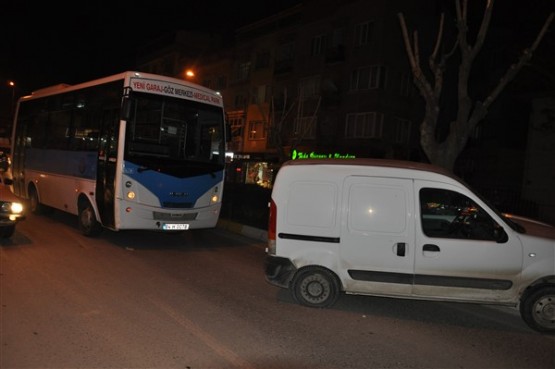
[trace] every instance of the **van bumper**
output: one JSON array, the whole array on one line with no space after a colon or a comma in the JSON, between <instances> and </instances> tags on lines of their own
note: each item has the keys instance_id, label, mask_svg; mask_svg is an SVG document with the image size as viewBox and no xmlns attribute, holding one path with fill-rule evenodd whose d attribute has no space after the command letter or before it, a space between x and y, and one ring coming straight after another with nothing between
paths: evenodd
<instances>
[{"instance_id":1,"label":"van bumper","mask_svg":"<svg viewBox=\"0 0 555 369\"><path fill-rule=\"evenodd\" d=\"M265 276L267 281L272 284L284 288L288 288L291 281L297 269L293 264L290 259L286 258L267 255L265 262Z\"/></svg>"}]
</instances>

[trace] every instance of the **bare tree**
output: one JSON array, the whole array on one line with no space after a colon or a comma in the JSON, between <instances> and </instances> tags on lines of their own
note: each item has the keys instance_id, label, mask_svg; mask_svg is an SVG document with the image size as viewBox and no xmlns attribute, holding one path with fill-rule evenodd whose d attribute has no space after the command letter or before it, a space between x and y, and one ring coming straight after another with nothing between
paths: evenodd
<instances>
[{"instance_id":1,"label":"bare tree","mask_svg":"<svg viewBox=\"0 0 555 369\"><path fill-rule=\"evenodd\" d=\"M425 113L420 128L420 143L430 162L452 170L456 159L464 148L473 129L487 114L490 107L509 82L513 80L522 67L530 60L533 54L553 20L554 14L550 13L532 45L527 49L523 50L518 60L509 67L496 86L488 93L483 101L473 101L469 93L468 84L472 65L484 42L490 23L494 0L486 0L482 20L474 44L470 44L468 37L468 26L467 22L468 0L455 0L457 27L458 34L454 43L445 53L440 53L444 36L444 14L441 14L435 44L432 52L428 59L428 64L431 74L431 81L423 71L420 62L420 52L418 36L418 32L414 30L411 41L403 13L398 14L406 50L413 76L413 81L425 101ZM458 108L456 116L449 124L449 130L446 138L440 141L437 134L437 129L440 111L440 98L442 94L444 85L444 77L448 59L459 50L460 63L458 67L458 88L457 92Z\"/></svg>"},{"instance_id":2,"label":"bare tree","mask_svg":"<svg viewBox=\"0 0 555 369\"><path fill-rule=\"evenodd\" d=\"M301 142L305 138L316 121L321 101L321 96L317 98L316 106L310 117L308 124L304 126L300 125L300 131L294 132L288 128L297 120L305 116L304 107L304 100L301 93L297 98L290 101L288 99L287 89L284 87L283 99L280 99L283 105L279 107L276 106L275 100L272 96L268 113L264 114L262 107L258 105L266 127L268 127L270 143L275 147L279 162L283 163L291 157L291 152L297 149Z\"/></svg>"}]
</instances>

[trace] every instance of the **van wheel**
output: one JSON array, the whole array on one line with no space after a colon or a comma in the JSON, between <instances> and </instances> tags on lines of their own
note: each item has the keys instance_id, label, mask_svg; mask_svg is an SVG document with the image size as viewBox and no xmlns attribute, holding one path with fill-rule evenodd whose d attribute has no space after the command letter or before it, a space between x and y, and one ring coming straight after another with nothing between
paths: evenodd
<instances>
[{"instance_id":1,"label":"van wheel","mask_svg":"<svg viewBox=\"0 0 555 369\"><path fill-rule=\"evenodd\" d=\"M305 306L322 308L332 306L337 300L339 296L339 283L335 275L326 269L311 267L302 270L296 274L292 282L291 287L292 296L297 303Z\"/></svg>"},{"instance_id":2,"label":"van wheel","mask_svg":"<svg viewBox=\"0 0 555 369\"><path fill-rule=\"evenodd\" d=\"M88 201L84 201L79 204L78 222L79 228L83 235L90 237L96 236L100 234L102 230L102 226L97 220L94 210Z\"/></svg>"},{"instance_id":3,"label":"van wheel","mask_svg":"<svg viewBox=\"0 0 555 369\"><path fill-rule=\"evenodd\" d=\"M520 306L520 311L522 319L534 330L545 333L555 333L555 286L551 286L541 288L531 293L522 300Z\"/></svg>"}]
</instances>

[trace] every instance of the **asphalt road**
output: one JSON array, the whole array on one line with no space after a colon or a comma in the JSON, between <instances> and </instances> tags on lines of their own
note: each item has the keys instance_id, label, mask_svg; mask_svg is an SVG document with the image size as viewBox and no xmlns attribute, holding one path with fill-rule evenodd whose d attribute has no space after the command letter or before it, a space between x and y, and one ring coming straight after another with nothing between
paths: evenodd
<instances>
[{"instance_id":1,"label":"asphalt road","mask_svg":"<svg viewBox=\"0 0 555 369\"><path fill-rule=\"evenodd\" d=\"M464 304L404 300L359 296L342 296L336 305L329 309L313 309L295 305L287 292L267 284L263 276L264 242L220 229L187 232L175 235L147 232L105 232L97 239L85 238L78 232L75 217L56 212L48 216L31 216L20 224L12 240L0 242L0 297L1 301L0 368L223 368L227 369L324 368L555 368L555 336L545 336L529 329L521 320L516 310Z\"/></svg>"}]
</instances>

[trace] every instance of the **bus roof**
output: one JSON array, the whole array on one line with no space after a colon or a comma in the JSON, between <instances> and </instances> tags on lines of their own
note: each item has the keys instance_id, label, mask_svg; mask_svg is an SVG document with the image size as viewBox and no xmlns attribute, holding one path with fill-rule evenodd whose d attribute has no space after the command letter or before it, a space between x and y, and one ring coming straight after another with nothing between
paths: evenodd
<instances>
[{"instance_id":1,"label":"bus roof","mask_svg":"<svg viewBox=\"0 0 555 369\"><path fill-rule=\"evenodd\" d=\"M221 95L217 92L208 88L189 81L172 77L134 71L126 71L124 72L101 78L73 85L63 83L39 89L34 91L29 95L21 97L21 100L30 100L56 94L78 90L119 80L124 80L131 90L152 93L167 96L185 98L223 107L223 101ZM146 81L146 84L138 83L132 84L132 80L141 81ZM188 90L181 88L186 86Z\"/></svg>"}]
</instances>

